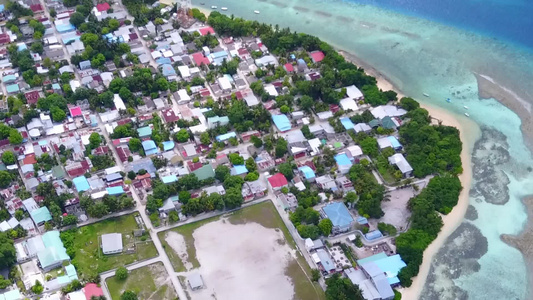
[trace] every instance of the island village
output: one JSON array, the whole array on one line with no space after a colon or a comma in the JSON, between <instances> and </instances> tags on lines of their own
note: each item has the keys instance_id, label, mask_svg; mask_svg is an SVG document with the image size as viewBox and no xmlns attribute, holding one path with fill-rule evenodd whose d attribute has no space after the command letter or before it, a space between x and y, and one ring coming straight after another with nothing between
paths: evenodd
<instances>
[{"instance_id":1,"label":"island village","mask_svg":"<svg viewBox=\"0 0 533 300\"><path fill-rule=\"evenodd\" d=\"M88 0L21 0L0 6L0 59L2 96L0 102L0 200L0 300L37 299L325 299L338 292L354 293L348 299L400 299L402 286L409 286L421 263L423 251L436 236L442 225L440 215L451 211L460 192L461 146L457 129L441 125L411 98L398 99L396 92L379 90L375 79L345 60L336 50L316 38L272 26L227 17L215 11L208 18L197 9L179 8L163 1L146 4L130 0L94 3Z\"/></svg>"}]
</instances>

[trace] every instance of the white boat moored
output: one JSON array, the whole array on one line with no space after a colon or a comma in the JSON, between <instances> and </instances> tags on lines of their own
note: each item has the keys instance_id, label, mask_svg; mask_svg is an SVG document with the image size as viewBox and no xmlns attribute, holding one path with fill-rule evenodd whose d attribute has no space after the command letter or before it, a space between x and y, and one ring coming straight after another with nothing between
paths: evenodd
<instances>
[{"instance_id":1,"label":"white boat moored","mask_svg":"<svg viewBox=\"0 0 533 300\"><path fill-rule=\"evenodd\" d=\"M463 113L465 114L465 116L469 117L471 116L467 113Z\"/></svg>"},{"instance_id":2,"label":"white boat moored","mask_svg":"<svg viewBox=\"0 0 533 300\"><path fill-rule=\"evenodd\" d=\"M221 10L225 11L229 9L227 7L223 7L222 6Z\"/></svg>"},{"instance_id":3,"label":"white boat moored","mask_svg":"<svg viewBox=\"0 0 533 300\"><path fill-rule=\"evenodd\" d=\"M217 9L217 6L211 6L212 9Z\"/></svg>"},{"instance_id":4,"label":"white boat moored","mask_svg":"<svg viewBox=\"0 0 533 300\"><path fill-rule=\"evenodd\" d=\"M255 15L256 14L260 14L260 11L256 10L254 10Z\"/></svg>"},{"instance_id":5,"label":"white boat moored","mask_svg":"<svg viewBox=\"0 0 533 300\"><path fill-rule=\"evenodd\" d=\"M422 94L426 97L429 97L429 94L425 93Z\"/></svg>"},{"instance_id":6,"label":"white boat moored","mask_svg":"<svg viewBox=\"0 0 533 300\"><path fill-rule=\"evenodd\" d=\"M469 109L468 106L463 106L465 110L466 108L468 110Z\"/></svg>"}]
</instances>

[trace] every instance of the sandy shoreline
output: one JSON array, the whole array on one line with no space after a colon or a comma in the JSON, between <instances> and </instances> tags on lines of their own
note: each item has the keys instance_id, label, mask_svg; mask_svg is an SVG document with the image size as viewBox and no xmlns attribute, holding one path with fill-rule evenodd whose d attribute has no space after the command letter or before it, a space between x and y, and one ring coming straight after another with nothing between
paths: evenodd
<instances>
[{"instance_id":1,"label":"sandy shoreline","mask_svg":"<svg viewBox=\"0 0 533 300\"><path fill-rule=\"evenodd\" d=\"M471 155L475 141L479 135L479 129L476 123L465 117L455 115L440 108L434 106L421 103L421 107L425 108L433 118L440 120L443 125L456 127L460 132L460 138L463 144L463 148L461 153L461 157L463 168L463 173L459 176L463 189L459 197L458 203L448 215L443 215L442 218L444 225L436 239L432 242L424 252L422 262L419 273L413 280L411 287L401 289L402 298L407 299L418 299L424 287L431 265L434 256L439 250L447 239L462 222L469 204L469 191L471 186L472 174L472 168ZM365 69L366 73L376 78L378 87L383 90L393 90L398 93L398 98L406 96L397 88L382 74L371 66L363 62L355 56L344 51L339 51L348 60Z\"/></svg>"},{"instance_id":2,"label":"sandy shoreline","mask_svg":"<svg viewBox=\"0 0 533 300\"><path fill-rule=\"evenodd\" d=\"M413 279L413 283L411 287L402 289L401 292L404 299L417 299L421 293L430 269L432 260L434 256L442 246L445 241L462 222L469 204L469 191L471 186L472 172L471 153L475 142L479 134L479 127L471 120L465 117L455 115L440 108L434 106L421 103L421 107L425 108L433 118L440 120L443 125L452 126L458 128L460 132L460 138L463 144L461 157L463 168L463 172L459 177L463 187L458 203L448 215L442 217L444 225L438 236L423 253L423 261L418 275ZM383 90L393 90L398 93L398 98L406 96L386 78L386 76L354 55L342 50L338 51L348 60L365 69L366 73L376 78L378 87ZM212 11L204 7L192 6L197 8L207 16Z\"/></svg>"}]
</instances>

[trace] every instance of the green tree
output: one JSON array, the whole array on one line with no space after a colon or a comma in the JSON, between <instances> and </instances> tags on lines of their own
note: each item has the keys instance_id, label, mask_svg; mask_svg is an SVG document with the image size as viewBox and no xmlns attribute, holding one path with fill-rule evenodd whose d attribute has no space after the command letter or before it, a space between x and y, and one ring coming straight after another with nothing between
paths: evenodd
<instances>
[{"instance_id":1,"label":"green tree","mask_svg":"<svg viewBox=\"0 0 533 300\"><path fill-rule=\"evenodd\" d=\"M129 149L134 152L135 152L139 151L142 147L142 143L140 139L136 138L131 138L128 143Z\"/></svg>"},{"instance_id":2,"label":"green tree","mask_svg":"<svg viewBox=\"0 0 533 300\"><path fill-rule=\"evenodd\" d=\"M208 145L212 142L211 141L209 134L206 132L205 132L200 135L200 142L204 145Z\"/></svg>"},{"instance_id":3,"label":"green tree","mask_svg":"<svg viewBox=\"0 0 533 300\"><path fill-rule=\"evenodd\" d=\"M0 188L6 188L10 185L13 178L11 174L9 172L5 171L0 171Z\"/></svg>"},{"instance_id":4,"label":"green tree","mask_svg":"<svg viewBox=\"0 0 533 300\"><path fill-rule=\"evenodd\" d=\"M137 294L134 292L130 290L125 290L127 291L124 291L120 298L120 300L138 300Z\"/></svg>"},{"instance_id":5,"label":"green tree","mask_svg":"<svg viewBox=\"0 0 533 300\"><path fill-rule=\"evenodd\" d=\"M185 129L181 129L176 135L176 140L181 143L187 142L188 141L190 137L188 131Z\"/></svg>"},{"instance_id":6,"label":"green tree","mask_svg":"<svg viewBox=\"0 0 533 300\"><path fill-rule=\"evenodd\" d=\"M215 172L215 178L220 181L223 182L224 182L226 178L228 178L230 175L230 170L227 166L223 165L220 165L216 167Z\"/></svg>"},{"instance_id":7,"label":"green tree","mask_svg":"<svg viewBox=\"0 0 533 300\"><path fill-rule=\"evenodd\" d=\"M311 277L312 281L316 282L320 279L321 275L319 270L317 269L312 269L311 272Z\"/></svg>"},{"instance_id":8,"label":"green tree","mask_svg":"<svg viewBox=\"0 0 533 300\"><path fill-rule=\"evenodd\" d=\"M33 293L38 295L42 293L44 289L44 287L43 286L39 280L36 280L34 285L31 289Z\"/></svg>"},{"instance_id":9,"label":"green tree","mask_svg":"<svg viewBox=\"0 0 533 300\"><path fill-rule=\"evenodd\" d=\"M326 280L327 289L326 290L326 300L363 300L364 298L361 292L358 287L351 282L350 279L342 277L337 273L332 276Z\"/></svg>"},{"instance_id":10,"label":"green tree","mask_svg":"<svg viewBox=\"0 0 533 300\"><path fill-rule=\"evenodd\" d=\"M168 213L168 219L170 223L175 223L179 221L179 217L178 212L173 210Z\"/></svg>"},{"instance_id":11,"label":"green tree","mask_svg":"<svg viewBox=\"0 0 533 300\"><path fill-rule=\"evenodd\" d=\"M9 238L5 232L1 232L3 233L0 233L0 257L3 259L0 259L0 268L9 268L16 263L16 251L14 245L13 240Z\"/></svg>"},{"instance_id":12,"label":"green tree","mask_svg":"<svg viewBox=\"0 0 533 300\"><path fill-rule=\"evenodd\" d=\"M287 179L288 180L292 180L292 179L294 176L293 169L293 165L290 163L283 163L279 165L279 170Z\"/></svg>"},{"instance_id":13,"label":"green tree","mask_svg":"<svg viewBox=\"0 0 533 300\"><path fill-rule=\"evenodd\" d=\"M16 158L13 152L8 150L4 152L1 157L2 162L6 165L12 165L16 163Z\"/></svg>"},{"instance_id":14,"label":"green tree","mask_svg":"<svg viewBox=\"0 0 533 300\"><path fill-rule=\"evenodd\" d=\"M256 136L254 134L250 139L251 142L253 143L254 147L259 148L263 146L263 141L261 140L262 139Z\"/></svg>"},{"instance_id":15,"label":"green tree","mask_svg":"<svg viewBox=\"0 0 533 300\"><path fill-rule=\"evenodd\" d=\"M89 136L89 140L90 146L93 150L94 149L101 145L102 139L99 133L95 132L94 132Z\"/></svg>"},{"instance_id":16,"label":"green tree","mask_svg":"<svg viewBox=\"0 0 533 300\"><path fill-rule=\"evenodd\" d=\"M61 122L66 119L66 115L65 111L60 108L56 106L52 106L50 109L51 116L53 121L56 122Z\"/></svg>"},{"instance_id":17,"label":"green tree","mask_svg":"<svg viewBox=\"0 0 533 300\"><path fill-rule=\"evenodd\" d=\"M70 23L76 27L77 28L82 24L85 22L85 18L81 13L77 12L74 12L70 17Z\"/></svg>"},{"instance_id":18,"label":"green tree","mask_svg":"<svg viewBox=\"0 0 533 300\"><path fill-rule=\"evenodd\" d=\"M22 143L23 142L23 138L20 132L15 129L11 129L9 135L8 139L11 145L18 145Z\"/></svg>"},{"instance_id":19,"label":"green tree","mask_svg":"<svg viewBox=\"0 0 533 300\"><path fill-rule=\"evenodd\" d=\"M328 236L331 234L333 226L332 221L328 218L324 218L319 222L318 226L324 236Z\"/></svg>"},{"instance_id":20,"label":"green tree","mask_svg":"<svg viewBox=\"0 0 533 300\"><path fill-rule=\"evenodd\" d=\"M300 99L300 108L306 111L310 111L313 107L315 102L312 98L306 95L303 95Z\"/></svg>"},{"instance_id":21,"label":"green tree","mask_svg":"<svg viewBox=\"0 0 533 300\"><path fill-rule=\"evenodd\" d=\"M123 265L116 270L115 275L117 279L123 281L127 279L128 275L128 271Z\"/></svg>"},{"instance_id":22,"label":"green tree","mask_svg":"<svg viewBox=\"0 0 533 300\"><path fill-rule=\"evenodd\" d=\"M404 97L400 99L400 106L405 109L405 110L410 111L417 109L420 107L420 104L415 100L411 98L407 97Z\"/></svg>"},{"instance_id":23,"label":"green tree","mask_svg":"<svg viewBox=\"0 0 533 300\"><path fill-rule=\"evenodd\" d=\"M278 158L280 158L284 156L288 151L288 144L286 140L282 138L280 138L276 141L275 152L275 156Z\"/></svg>"}]
</instances>

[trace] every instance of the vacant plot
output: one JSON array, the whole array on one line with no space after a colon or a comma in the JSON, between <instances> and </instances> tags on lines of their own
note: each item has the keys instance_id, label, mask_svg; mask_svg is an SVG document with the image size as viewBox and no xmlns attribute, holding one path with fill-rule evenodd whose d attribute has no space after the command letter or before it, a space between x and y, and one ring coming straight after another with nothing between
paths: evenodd
<instances>
[{"instance_id":1,"label":"vacant plot","mask_svg":"<svg viewBox=\"0 0 533 300\"><path fill-rule=\"evenodd\" d=\"M410 198L414 197L414 190L411 188L406 188L402 189L397 189L390 192L390 201L383 201L381 207L384 212L384 216L377 221L382 222L394 225L398 229L404 229L407 227L409 218L411 216L411 212L408 208L408 203Z\"/></svg>"},{"instance_id":2,"label":"vacant plot","mask_svg":"<svg viewBox=\"0 0 533 300\"><path fill-rule=\"evenodd\" d=\"M106 281L112 299L119 300L122 293L126 290L131 290L137 293L139 299L148 300L175 299L177 296L168 275L162 263L156 263L151 265L130 271L127 280L119 280L114 277L108 278Z\"/></svg>"},{"instance_id":3,"label":"vacant plot","mask_svg":"<svg viewBox=\"0 0 533 300\"><path fill-rule=\"evenodd\" d=\"M139 228L133 214L120 217L104 220L100 222L64 232L61 235L69 254L75 253L72 262L76 267L80 276L86 279L95 276L100 273L109 270L141 260L157 256L157 250L146 234L142 237L137 238L133 237L133 231ZM122 233L124 252L120 254L108 255L104 255L99 247L99 238L102 234L118 232ZM131 248L131 253L127 250Z\"/></svg>"},{"instance_id":4,"label":"vacant plot","mask_svg":"<svg viewBox=\"0 0 533 300\"><path fill-rule=\"evenodd\" d=\"M198 291L188 291L193 299L213 299L213 295L219 299L323 299L324 295L320 287L314 285L309 279L310 268L295 247L295 243L275 208L271 202L265 202L243 209L221 218L214 218L197 223L190 224L162 233L161 238L165 245L166 250L178 271L194 269L202 275L206 288Z\"/></svg>"}]
</instances>

